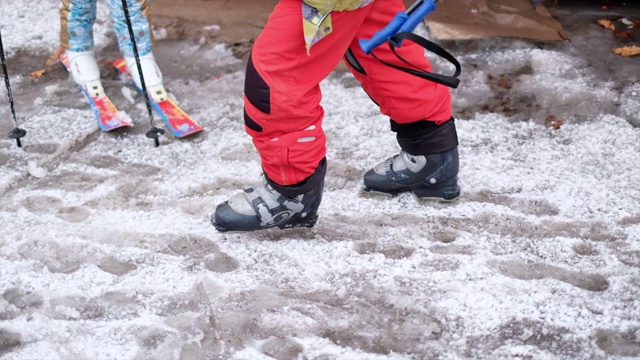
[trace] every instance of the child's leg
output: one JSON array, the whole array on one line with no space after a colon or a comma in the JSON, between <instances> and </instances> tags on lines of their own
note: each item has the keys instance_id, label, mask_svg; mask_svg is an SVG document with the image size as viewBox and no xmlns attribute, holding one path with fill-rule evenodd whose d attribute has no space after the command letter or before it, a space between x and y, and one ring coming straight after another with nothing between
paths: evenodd
<instances>
[{"instance_id":1,"label":"child's leg","mask_svg":"<svg viewBox=\"0 0 640 360\"><path fill-rule=\"evenodd\" d=\"M370 7L350 12L331 13L333 32L312 46L308 55L305 45L302 26L302 0L280 0L255 44L247 66L245 81L245 126L261 157L266 182L260 187L248 187L217 207L211 222L220 231L252 231L275 227L285 228L314 226L318 217L317 213L322 197L326 163L325 159L326 141L321 125L324 112L320 105L321 95L319 83L331 72L340 61Z\"/></svg>"},{"instance_id":2,"label":"child's leg","mask_svg":"<svg viewBox=\"0 0 640 360\"><path fill-rule=\"evenodd\" d=\"M143 56L152 52L152 38L150 25L147 17L149 10L146 0L126 0L129 15L133 29L136 44L139 55ZM129 33L121 0L109 0L108 2L110 13L114 23L114 28L116 32L120 49L122 53L125 57L134 57L133 49L131 40Z\"/></svg>"},{"instance_id":3,"label":"child's leg","mask_svg":"<svg viewBox=\"0 0 640 360\"><path fill-rule=\"evenodd\" d=\"M405 11L403 0L387 0L374 2L371 10L363 23L349 49L346 59L356 77L361 83L364 89L380 107L381 112L400 123L407 123L422 120L428 120L440 123L448 120L451 116L451 102L449 90L446 86L431 82L386 66L372 56L364 54L359 45L357 39L367 39L388 24L397 12ZM396 48L396 52L412 64L420 68L431 71L431 65L424 53L424 48L405 39L401 47ZM373 50L374 54L382 60L397 65L407 67L408 65L396 57L389 47L388 43L384 43Z\"/></svg>"},{"instance_id":4,"label":"child's leg","mask_svg":"<svg viewBox=\"0 0 640 360\"><path fill-rule=\"evenodd\" d=\"M72 77L76 83L84 88L93 96L99 96L103 94L103 90L100 81L100 71L97 62L95 58L94 49L93 26L96 18L96 0L63 0L60 8L61 26L61 31L60 35L61 43L61 47L65 50L70 70Z\"/></svg>"},{"instance_id":5,"label":"child's leg","mask_svg":"<svg viewBox=\"0 0 640 360\"><path fill-rule=\"evenodd\" d=\"M146 0L126 0L129 18L131 23L135 42L146 87L150 90L149 92L156 101L161 101L168 98L162 82L162 74L155 60L152 50L152 32L149 20L149 7ZM109 0L108 2L111 16L114 22L114 28L117 35L120 50L124 56L128 71L134 81L139 88L142 88L139 73L135 59L132 42L123 7L122 0Z\"/></svg>"},{"instance_id":6,"label":"child's leg","mask_svg":"<svg viewBox=\"0 0 640 360\"><path fill-rule=\"evenodd\" d=\"M458 196L460 191L457 182L458 166L458 140L452 113L450 91L447 87L397 70L383 64L372 56L364 54L357 41L353 41L347 53L346 59L356 77L362 84L364 89L379 106L382 113L391 117L391 130L397 133L397 140L403 152L386 160L364 175L364 180L366 189L390 193L412 191L420 197L450 200ZM383 28L399 12L404 10L403 0L375 1L356 38L371 38L375 32ZM397 53L410 63L424 70L431 71L431 64L425 57L424 48L405 39L402 46L396 49ZM409 66L397 58L386 43L373 50L377 57L386 62L405 67Z\"/></svg>"},{"instance_id":7,"label":"child's leg","mask_svg":"<svg viewBox=\"0 0 640 360\"><path fill-rule=\"evenodd\" d=\"M320 105L321 93L319 84L337 65L352 41L370 7L366 7L355 11L332 13L333 32L312 46L308 55L305 45L302 26L302 1L283 0L279 2L254 45L247 67L245 85L245 121L246 129L261 156L264 172L275 185L295 185L314 175L326 152L326 138L321 126L324 110ZM324 176L324 172L313 177L312 183L321 181Z\"/></svg>"},{"instance_id":8,"label":"child's leg","mask_svg":"<svg viewBox=\"0 0 640 360\"><path fill-rule=\"evenodd\" d=\"M94 49L93 27L96 17L96 4L97 0L62 0L60 11L61 22L60 33L61 45L66 49L76 52L90 51Z\"/></svg>"}]
</instances>

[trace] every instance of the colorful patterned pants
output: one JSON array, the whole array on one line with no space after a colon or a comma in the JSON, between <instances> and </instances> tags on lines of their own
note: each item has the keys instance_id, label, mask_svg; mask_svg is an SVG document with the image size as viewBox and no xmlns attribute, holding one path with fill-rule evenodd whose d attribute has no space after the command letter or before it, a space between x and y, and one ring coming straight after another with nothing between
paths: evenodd
<instances>
[{"instance_id":1,"label":"colorful patterned pants","mask_svg":"<svg viewBox=\"0 0 640 360\"><path fill-rule=\"evenodd\" d=\"M61 43L63 47L75 52L89 51L94 49L93 26L96 19L96 6L97 0L62 0L60 11L61 21ZM137 48L140 56L144 56L152 51L152 36L148 16L149 9L146 0L126 0ZM107 0L114 27L117 37L120 50L125 57L134 57L132 45L121 0Z\"/></svg>"}]
</instances>

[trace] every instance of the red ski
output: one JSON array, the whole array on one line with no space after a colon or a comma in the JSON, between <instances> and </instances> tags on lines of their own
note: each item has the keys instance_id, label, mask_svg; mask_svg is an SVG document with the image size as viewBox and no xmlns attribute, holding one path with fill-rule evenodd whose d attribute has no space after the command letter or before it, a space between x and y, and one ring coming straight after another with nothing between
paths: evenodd
<instances>
[{"instance_id":1,"label":"red ski","mask_svg":"<svg viewBox=\"0 0 640 360\"><path fill-rule=\"evenodd\" d=\"M123 111L118 110L117 108L106 94L101 90L94 94L90 94L87 88L81 87L81 90L86 97L97 121L102 131L110 131L122 127L129 126L133 126L131 118ZM60 56L59 60L65 68L66 70L70 72L69 63L65 53Z\"/></svg>"},{"instance_id":2,"label":"red ski","mask_svg":"<svg viewBox=\"0 0 640 360\"><path fill-rule=\"evenodd\" d=\"M150 101L152 106L161 117L173 135L177 137L184 137L204 130L205 129L196 122L182 109L171 99L167 97L167 99L162 101L157 102L150 96ZM126 61L122 58L113 62L114 67L127 77L129 77L126 66ZM135 88L141 93L143 93L142 89L139 89L133 81L131 81Z\"/></svg>"}]
</instances>

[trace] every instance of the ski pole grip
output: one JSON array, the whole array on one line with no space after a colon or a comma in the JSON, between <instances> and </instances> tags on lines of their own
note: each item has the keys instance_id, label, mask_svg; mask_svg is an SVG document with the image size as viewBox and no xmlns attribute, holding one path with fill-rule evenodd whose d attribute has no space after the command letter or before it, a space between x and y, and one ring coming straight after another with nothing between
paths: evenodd
<instances>
[{"instance_id":1,"label":"ski pole grip","mask_svg":"<svg viewBox=\"0 0 640 360\"><path fill-rule=\"evenodd\" d=\"M401 12L396 14L392 21L379 31L375 33L371 39L364 39L358 40L361 48L365 54L368 54L376 47L387 41L391 36L395 35L407 20L409 16L406 12Z\"/></svg>"}]
</instances>

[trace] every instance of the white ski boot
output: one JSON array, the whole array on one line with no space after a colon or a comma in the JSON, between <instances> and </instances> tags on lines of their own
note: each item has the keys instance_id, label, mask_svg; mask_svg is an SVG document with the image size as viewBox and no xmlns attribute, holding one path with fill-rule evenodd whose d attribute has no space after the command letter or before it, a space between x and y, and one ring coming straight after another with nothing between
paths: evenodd
<instances>
[{"instance_id":1,"label":"white ski boot","mask_svg":"<svg viewBox=\"0 0 640 360\"><path fill-rule=\"evenodd\" d=\"M163 79L162 74L155 60L153 53L150 53L139 57L145 83L149 96L156 102L161 102L169 99L166 91L163 85ZM134 57L125 57L126 66L131 77L138 88L142 90L139 73L136 61Z\"/></svg>"},{"instance_id":2,"label":"white ski boot","mask_svg":"<svg viewBox=\"0 0 640 360\"><path fill-rule=\"evenodd\" d=\"M99 97L105 95L103 87L100 80L100 71L93 51L79 52L74 52L67 49L66 54L69 64L71 74L74 81L81 87L88 92L90 97Z\"/></svg>"}]
</instances>

